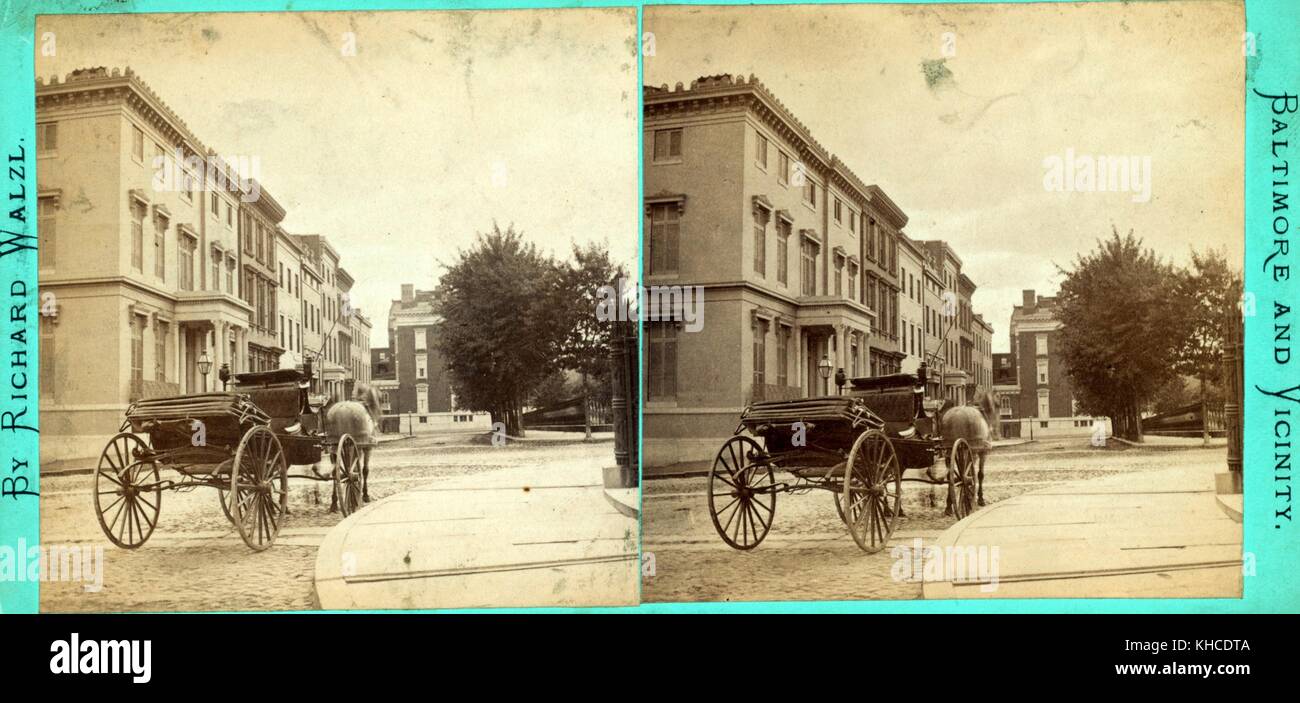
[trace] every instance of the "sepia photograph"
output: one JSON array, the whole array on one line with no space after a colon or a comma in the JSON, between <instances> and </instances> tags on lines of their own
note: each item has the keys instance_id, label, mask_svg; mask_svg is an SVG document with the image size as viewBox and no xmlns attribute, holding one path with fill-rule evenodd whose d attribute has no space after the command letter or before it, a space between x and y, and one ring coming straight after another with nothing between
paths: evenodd
<instances>
[{"instance_id":1,"label":"sepia photograph","mask_svg":"<svg viewBox=\"0 0 1300 703\"><path fill-rule=\"evenodd\" d=\"M643 600L647 602L1015 598L1239 598L1254 561L1242 548L1242 317L1256 314L1243 286L1244 68L1254 49L1241 1L1182 2L765 6L651 6L644 8L643 186Z\"/></svg>"},{"instance_id":2,"label":"sepia photograph","mask_svg":"<svg viewBox=\"0 0 1300 703\"><path fill-rule=\"evenodd\" d=\"M633 605L639 590L638 348L635 323L596 316L597 303L637 275L637 10L606 8L488 11L40 15L34 35L40 363L41 610L46 612L271 611Z\"/></svg>"}]
</instances>

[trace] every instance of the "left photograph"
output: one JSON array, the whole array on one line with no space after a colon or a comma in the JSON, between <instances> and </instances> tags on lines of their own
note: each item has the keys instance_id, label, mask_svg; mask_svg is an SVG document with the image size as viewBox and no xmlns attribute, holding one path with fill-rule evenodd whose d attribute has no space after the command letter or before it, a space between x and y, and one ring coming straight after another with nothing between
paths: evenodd
<instances>
[{"instance_id":1,"label":"left photograph","mask_svg":"<svg viewBox=\"0 0 1300 703\"><path fill-rule=\"evenodd\" d=\"M633 299L638 249L637 22L634 8L519 11L40 16L34 37L40 300L41 608L42 612L293 611L634 605L639 600L638 367L635 317L610 302Z\"/></svg>"}]
</instances>

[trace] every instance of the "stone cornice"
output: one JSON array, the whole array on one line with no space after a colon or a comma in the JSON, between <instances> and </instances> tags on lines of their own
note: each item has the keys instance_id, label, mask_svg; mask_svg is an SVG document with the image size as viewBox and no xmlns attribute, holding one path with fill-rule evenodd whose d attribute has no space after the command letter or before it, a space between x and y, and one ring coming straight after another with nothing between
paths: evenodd
<instances>
[{"instance_id":1,"label":"stone cornice","mask_svg":"<svg viewBox=\"0 0 1300 703\"><path fill-rule=\"evenodd\" d=\"M896 227L900 229L907 225L908 217L896 203L877 185L868 186L874 208L884 216Z\"/></svg>"},{"instance_id":2,"label":"stone cornice","mask_svg":"<svg viewBox=\"0 0 1300 703\"><path fill-rule=\"evenodd\" d=\"M243 184L234 169L194 135L185 122L129 66L124 70L99 67L71 71L62 82L56 75L47 83L41 76L36 78L36 105L38 120L42 119L41 112L68 107L122 105L164 136L171 146L180 148L185 158L193 156L206 159L208 168L214 163L222 170L227 183ZM272 212L279 211L277 222L284 217L285 211L271 198L265 188L261 188L258 200L266 199Z\"/></svg>"}]
</instances>

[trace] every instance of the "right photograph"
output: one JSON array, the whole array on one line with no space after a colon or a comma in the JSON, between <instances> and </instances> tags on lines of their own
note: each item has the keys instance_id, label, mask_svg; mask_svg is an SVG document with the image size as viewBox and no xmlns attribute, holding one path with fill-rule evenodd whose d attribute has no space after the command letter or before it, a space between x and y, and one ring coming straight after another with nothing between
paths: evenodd
<instances>
[{"instance_id":1,"label":"right photograph","mask_svg":"<svg viewBox=\"0 0 1300 703\"><path fill-rule=\"evenodd\" d=\"M1256 313L1243 279L1244 69L1255 50L1240 1L1010 5L648 6L644 9L642 336L642 600L646 602L1031 598L1239 598L1254 557L1242 551L1242 318Z\"/></svg>"}]
</instances>

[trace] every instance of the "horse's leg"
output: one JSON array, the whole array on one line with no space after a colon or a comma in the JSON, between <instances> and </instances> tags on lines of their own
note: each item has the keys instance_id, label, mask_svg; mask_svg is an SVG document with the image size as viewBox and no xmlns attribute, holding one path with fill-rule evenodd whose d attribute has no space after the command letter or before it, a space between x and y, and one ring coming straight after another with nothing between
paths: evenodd
<instances>
[{"instance_id":1,"label":"horse's leg","mask_svg":"<svg viewBox=\"0 0 1300 703\"><path fill-rule=\"evenodd\" d=\"M953 489L951 479L947 483L947 490L946 503L944 512L944 516L953 516ZM945 464L948 470L950 477L953 464L951 451L949 451L945 458Z\"/></svg>"},{"instance_id":2,"label":"horse's leg","mask_svg":"<svg viewBox=\"0 0 1300 703\"><path fill-rule=\"evenodd\" d=\"M363 461L362 478L363 476L363 492L362 496L363 502L369 502L370 498L368 492L369 461L371 452L371 448L367 447L362 451Z\"/></svg>"},{"instance_id":3,"label":"horse's leg","mask_svg":"<svg viewBox=\"0 0 1300 703\"><path fill-rule=\"evenodd\" d=\"M331 504L328 512L338 512L338 501L339 497L336 483L331 482ZM336 466L337 459L335 453L331 452L330 455L330 462L332 468Z\"/></svg>"},{"instance_id":4,"label":"horse's leg","mask_svg":"<svg viewBox=\"0 0 1300 703\"><path fill-rule=\"evenodd\" d=\"M978 477L977 476L978 484L978 506L985 506L986 504L983 493L984 473L987 451L982 451L978 454L979 458Z\"/></svg>"}]
</instances>

